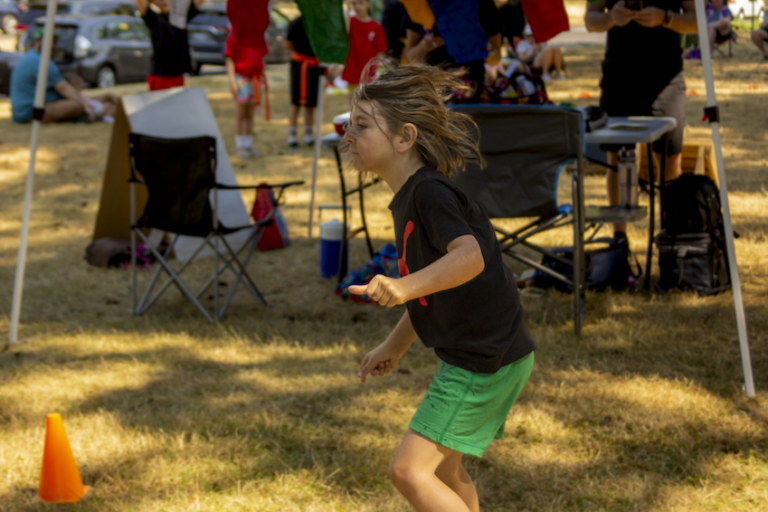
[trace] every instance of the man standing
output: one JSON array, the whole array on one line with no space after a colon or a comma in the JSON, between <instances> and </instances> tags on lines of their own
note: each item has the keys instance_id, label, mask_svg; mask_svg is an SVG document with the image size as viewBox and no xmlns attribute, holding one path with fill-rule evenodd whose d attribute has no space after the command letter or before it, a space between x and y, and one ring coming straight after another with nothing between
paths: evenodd
<instances>
[{"instance_id":1,"label":"man standing","mask_svg":"<svg viewBox=\"0 0 768 512\"><path fill-rule=\"evenodd\" d=\"M43 35L43 29L38 29L33 36L33 45L12 70L10 89L12 116L13 121L19 123L31 122L33 116L34 98L37 81ZM64 79L53 62L49 62L48 71L47 86L44 100L44 113L43 122L49 123L78 118L86 114L90 123L99 119L92 106L81 93Z\"/></svg>"},{"instance_id":2,"label":"man standing","mask_svg":"<svg viewBox=\"0 0 768 512\"><path fill-rule=\"evenodd\" d=\"M184 86L184 74L193 72L192 68L186 23L199 13L198 7L202 4L203 0L173 0L174 4L187 4L186 18L172 15L171 0L135 0L138 9L151 33L153 52L150 70L147 80L150 91L166 89L173 87ZM160 14L156 13L148 4L153 3L159 10Z\"/></svg>"},{"instance_id":3,"label":"man standing","mask_svg":"<svg viewBox=\"0 0 768 512\"><path fill-rule=\"evenodd\" d=\"M694 0L597 0L587 2L585 24L589 32L607 32L606 52L602 65L601 96L600 105L611 117L644 116L675 117L678 126L669 135L667 148L659 142L654 143L654 153L666 156L666 180L670 181L681 175L683 140L683 130L685 123L685 85L680 34L697 33ZM616 205L619 201L618 175L610 169L607 173L607 186L610 205ZM608 152L608 164L614 166L618 164L617 152L621 147L606 145L601 147ZM626 237L626 223L614 224L615 237Z\"/></svg>"}]
</instances>

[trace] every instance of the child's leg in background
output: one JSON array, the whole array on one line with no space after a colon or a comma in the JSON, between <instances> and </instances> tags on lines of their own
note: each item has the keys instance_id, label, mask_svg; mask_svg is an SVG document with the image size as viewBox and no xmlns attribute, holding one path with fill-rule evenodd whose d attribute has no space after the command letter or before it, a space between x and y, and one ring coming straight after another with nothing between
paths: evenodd
<instances>
[{"instance_id":1,"label":"child's leg in background","mask_svg":"<svg viewBox=\"0 0 768 512\"><path fill-rule=\"evenodd\" d=\"M440 511L451 512L479 512L479 506L477 496L470 478L461 465L461 454L424 437L409 429L395 456L390 468L390 476L394 485L398 490L418 512L436 512ZM437 475L438 469L441 477Z\"/></svg>"},{"instance_id":2,"label":"child's leg in background","mask_svg":"<svg viewBox=\"0 0 768 512\"><path fill-rule=\"evenodd\" d=\"M304 140L305 144L310 144L314 143L313 131L314 121L314 115L315 107L306 107L305 105L304 109L305 129L305 133Z\"/></svg>"},{"instance_id":3,"label":"child's leg in background","mask_svg":"<svg viewBox=\"0 0 768 512\"><path fill-rule=\"evenodd\" d=\"M296 134L296 130L297 126L299 111L299 106L291 104L289 110L289 130L288 143L291 148L298 147L298 142Z\"/></svg>"}]
</instances>

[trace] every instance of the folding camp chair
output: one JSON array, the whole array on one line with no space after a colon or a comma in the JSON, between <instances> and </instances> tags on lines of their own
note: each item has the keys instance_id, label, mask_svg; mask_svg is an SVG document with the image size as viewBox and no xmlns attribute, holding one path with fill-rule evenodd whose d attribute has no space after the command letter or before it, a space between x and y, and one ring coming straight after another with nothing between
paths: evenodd
<instances>
[{"instance_id":1,"label":"folding camp chair","mask_svg":"<svg viewBox=\"0 0 768 512\"><path fill-rule=\"evenodd\" d=\"M560 107L513 105L468 105L453 107L455 111L469 115L479 127L479 146L487 165L482 169L475 165L468 166L465 172L456 173L455 181L465 193L482 207L491 219L533 218L530 222L512 233L495 226L502 252L512 258L570 286L573 290L574 327L576 334L580 333L584 317L584 299L585 267L584 244L585 230L583 174L585 143L584 145L582 112L576 109ZM574 251L572 260L562 257L530 240L535 234L573 224ZM568 163L572 163L572 204L557 205L557 186L560 173ZM572 270L570 277L558 272L517 251L522 247L537 252L561 263Z\"/></svg>"},{"instance_id":2,"label":"folding camp chair","mask_svg":"<svg viewBox=\"0 0 768 512\"><path fill-rule=\"evenodd\" d=\"M271 185L245 186L219 184L216 180L216 139L209 136L174 139L168 139L133 133L129 137L131 168L130 191L131 195L131 234L133 305L133 314L140 315L146 312L172 283L198 308L209 321L214 320L198 299L212 284L214 289L214 317L221 319L237 287L241 283L260 302L266 305L266 300L249 275L246 269L264 227L272 223L276 206L286 188L303 183L303 180ZM272 210L267 217L252 224L237 226L225 226L218 219L219 190L269 188L278 190ZM180 275L205 246L214 250L214 266L212 276L194 296L182 281ZM141 300L137 302L137 257L136 238L138 234L159 264ZM174 270L167 261L181 235L203 239L189 259ZM144 232L155 229L173 234L171 242L162 253ZM235 280L230 288L223 305L219 308L220 275L228 268L235 274ZM148 200L142 216L136 221L136 188L137 184L146 185L148 193ZM225 236L242 230L250 230L249 238L235 251ZM170 277L154 295L150 297L162 270ZM249 249L244 261L238 256L247 245Z\"/></svg>"}]
</instances>

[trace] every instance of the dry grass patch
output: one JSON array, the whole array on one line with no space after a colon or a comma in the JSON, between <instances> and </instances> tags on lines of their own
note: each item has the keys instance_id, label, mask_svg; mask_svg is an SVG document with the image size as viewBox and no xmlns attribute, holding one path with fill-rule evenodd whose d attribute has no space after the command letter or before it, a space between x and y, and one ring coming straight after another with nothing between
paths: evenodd
<instances>
[{"instance_id":1,"label":"dry grass patch","mask_svg":"<svg viewBox=\"0 0 768 512\"><path fill-rule=\"evenodd\" d=\"M256 255L249 269L273 307L256 306L241 289L222 323L211 326L173 289L145 317L131 317L128 272L88 267L81 258L95 221L110 132L107 125L62 125L43 128L32 217L22 331L28 342L0 354L0 509L11 512L49 510L32 502L40 467L45 413L61 411L85 482L95 487L88 499L67 509L87 511L400 511L409 509L388 482L387 465L432 377L437 361L433 353L417 345L402 360L399 372L362 387L353 376L362 353L385 337L401 312L343 302L331 294L333 283L318 279L318 242L305 238L309 187L290 189L284 211L295 236L289 249ZM730 293L714 297L628 293L588 294L587 322L582 338L573 337L569 296L553 293L523 300L538 349L535 372L508 420L506 437L492 445L484 459L468 458L467 468L476 480L484 511L751 511L768 509L768 412L762 379L768 370L768 325L764 311L768 281L767 196L764 185L766 80L747 43L734 46L734 59L716 59L715 69L722 107L724 152L735 228L742 236L736 241L759 395L749 400L741 393L741 367ZM7 99L0 101L0 330L7 332L30 128L10 123ZM254 161L232 160L241 182L310 178L312 150L285 152L287 101L285 69L269 70L274 120L268 123L257 113L256 148L266 156ZM553 99L597 103L601 48L569 50L569 80L549 86ZM229 151L234 155L233 110L224 76L192 77L189 84L205 87ZM686 62L687 86L700 94L688 98L686 140L707 143L710 129L700 122L704 91L700 65ZM377 248L393 238L388 189L378 185L367 194L368 217ZM324 154L319 167L318 204L339 202L333 155ZM588 176L586 183L589 203L605 202L604 177ZM331 132L331 116L344 110L346 97L328 96L323 132ZM632 248L644 262L646 225L630 226ZM571 243L566 230L541 237L541 244L555 246ZM363 241L352 242L352 267L367 260ZM191 266L188 280L203 281L209 260ZM121 93L145 90L139 83L118 88ZM577 99L586 90L594 100Z\"/></svg>"}]
</instances>

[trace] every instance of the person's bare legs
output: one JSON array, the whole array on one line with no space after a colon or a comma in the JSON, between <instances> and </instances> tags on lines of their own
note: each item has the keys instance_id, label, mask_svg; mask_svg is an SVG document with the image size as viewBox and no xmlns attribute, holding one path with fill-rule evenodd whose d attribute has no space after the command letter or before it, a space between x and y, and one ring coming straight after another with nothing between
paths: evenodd
<instances>
[{"instance_id":1,"label":"person's bare legs","mask_svg":"<svg viewBox=\"0 0 768 512\"><path fill-rule=\"evenodd\" d=\"M454 452L454 454L445 459L438 467L435 474L438 478L460 496L471 512L479 512L479 501L475 487L469 475L463 467L462 463L463 455L458 452Z\"/></svg>"},{"instance_id":2,"label":"person's bare legs","mask_svg":"<svg viewBox=\"0 0 768 512\"><path fill-rule=\"evenodd\" d=\"M115 117L114 116L117 106L119 99L115 94L109 93L104 94L100 95L91 98L102 103L104 109L103 116Z\"/></svg>"},{"instance_id":3,"label":"person's bare legs","mask_svg":"<svg viewBox=\"0 0 768 512\"><path fill-rule=\"evenodd\" d=\"M553 64L558 75L563 75L564 61L563 54L561 48L553 48Z\"/></svg>"},{"instance_id":4,"label":"person's bare legs","mask_svg":"<svg viewBox=\"0 0 768 512\"><path fill-rule=\"evenodd\" d=\"M289 127L295 129L297 126L299 111L299 107L295 105L291 104L289 110Z\"/></svg>"},{"instance_id":5,"label":"person's bare legs","mask_svg":"<svg viewBox=\"0 0 768 512\"><path fill-rule=\"evenodd\" d=\"M69 99L62 99L45 104L44 116L43 123L49 123L58 122L64 120L75 119L81 116L85 113L84 107L77 101Z\"/></svg>"},{"instance_id":6,"label":"person's bare legs","mask_svg":"<svg viewBox=\"0 0 768 512\"><path fill-rule=\"evenodd\" d=\"M398 450L390 466L390 476L393 483L398 490L418 512L477 512L479 507L472 509L458 492L444 482L436 473L443 463L460 454L424 437L409 429ZM466 472L457 476L451 476L451 472L456 469L456 461L450 461L441 470L442 477L454 484L472 504L477 503L476 492L472 498L471 492L474 488ZM460 468L460 456L458 465Z\"/></svg>"},{"instance_id":7,"label":"person's bare legs","mask_svg":"<svg viewBox=\"0 0 768 512\"><path fill-rule=\"evenodd\" d=\"M751 39L760 52L765 59L767 55L765 47L765 40L768 39L768 30L762 29L758 29L751 32Z\"/></svg>"},{"instance_id":8,"label":"person's bare legs","mask_svg":"<svg viewBox=\"0 0 768 512\"><path fill-rule=\"evenodd\" d=\"M547 73L553 62L552 48L546 47L538 54L537 54L532 65L533 68L540 68L542 71L542 73Z\"/></svg>"},{"instance_id":9,"label":"person's bare legs","mask_svg":"<svg viewBox=\"0 0 768 512\"><path fill-rule=\"evenodd\" d=\"M668 155L666 160L665 177L666 182L679 178L682 173L682 153L672 155ZM612 206L619 204L619 186L618 173L608 168L606 172L607 182L607 188L609 203ZM618 157L616 152L608 152L607 153L608 164L612 166L618 166ZM619 231L626 233L627 223L614 223L614 233ZM657 182L658 178L659 167L654 163L654 177ZM655 161L660 161L661 153L654 153Z\"/></svg>"}]
</instances>

